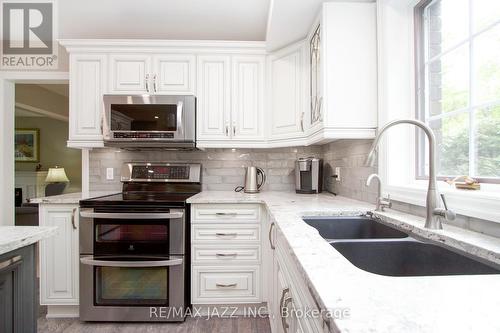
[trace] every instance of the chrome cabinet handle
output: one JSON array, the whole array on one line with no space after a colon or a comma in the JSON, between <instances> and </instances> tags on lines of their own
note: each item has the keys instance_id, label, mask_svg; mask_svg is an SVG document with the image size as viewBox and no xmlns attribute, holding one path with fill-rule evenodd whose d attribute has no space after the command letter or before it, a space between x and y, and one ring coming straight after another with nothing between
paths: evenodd
<instances>
[{"instance_id":1,"label":"chrome cabinet handle","mask_svg":"<svg viewBox=\"0 0 500 333\"><path fill-rule=\"evenodd\" d=\"M229 125L226 124L225 128L225 132L226 136L229 136Z\"/></svg>"},{"instance_id":2,"label":"chrome cabinet handle","mask_svg":"<svg viewBox=\"0 0 500 333\"><path fill-rule=\"evenodd\" d=\"M237 253L216 253L216 256L219 257L236 257L237 255Z\"/></svg>"},{"instance_id":3,"label":"chrome cabinet handle","mask_svg":"<svg viewBox=\"0 0 500 333\"><path fill-rule=\"evenodd\" d=\"M237 285L237 283L228 284L224 284L216 283L217 288L218 287L225 288L236 287Z\"/></svg>"},{"instance_id":4,"label":"chrome cabinet handle","mask_svg":"<svg viewBox=\"0 0 500 333\"><path fill-rule=\"evenodd\" d=\"M301 131L304 132L304 112L302 112L301 117L300 123L301 125Z\"/></svg>"},{"instance_id":5,"label":"chrome cabinet handle","mask_svg":"<svg viewBox=\"0 0 500 333\"><path fill-rule=\"evenodd\" d=\"M223 236L230 237L236 237L237 235L237 233L216 233L216 236L219 237L225 237Z\"/></svg>"},{"instance_id":6,"label":"chrome cabinet handle","mask_svg":"<svg viewBox=\"0 0 500 333\"><path fill-rule=\"evenodd\" d=\"M323 99L322 95L319 99L318 104L318 119L319 121L323 121L322 108Z\"/></svg>"},{"instance_id":7,"label":"chrome cabinet handle","mask_svg":"<svg viewBox=\"0 0 500 333\"><path fill-rule=\"evenodd\" d=\"M271 249L273 250L275 249L275 245L272 242L272 231L275 225L275 224L276 223L272 222L269 229L269 240Z\"/></svg>"},{"instance_id":8,"label":"chrome cabinet handle","mask_svg":"<svg viewBox=\"0 0 500 333\"><path fill-rule=\"evenodd\" d=\"M144 220L161 219L180 219L184 216L184 212L160 213L97 213L90 210L86 210L82 209L80 212L80 217L90 218L113 219L140 219Z\"/></svg>"},{"instance_id":9,"label":"chrome cabinet handle","mask_svg":"<svg viewBox=\"0 0 500 333\"><path fill-rule=\"evenodd\" d=\"M145 77L145 87L147 92L149 92L149 74L146 74Z\"/></svg>"},{"instance_id":10,"label":"chrome cabinet handle","mask_svg":"<svg viewBox=\"0 0 500 333\"><path fill-rule=\"evenodd\" d=\"M284 309L288 307L288 304L292 302L292 297L290 296L286 298L285 298L283 302L283 306L282 309ZM282 317L282 321L284 332L287 333L289 328L289 324L286 322L286 318Z\"/></svg>"},{"instance_id":11,"label":"chrome cabinet handle","mask_svg":"<svg viewBox=\"0 0 500 333\"><path fill-rule=\"evenodd\" d=\"M122 260L124 261L116 260L112 260L117 257L101 257L88 256L79 258L82 264L93 266L112 267L127 267L140 268L155 267L174 266L183 264L183 259L179 258L164 260L156 260L138 261Z\"/></svg>"},{"instance_id":12,"label":"chrome cabinet handle","mask_svg":"<svg viewBox=\"0 0 500 333\"><path fill-rule=\"evenodd\" d=\"M236 134L236 125L233 125L233 136L237 135Z\"/></svg>"},{"instance_id":13,"label":"chrome cabinet handle","mask_svg":"<svg viewBox=\"0 0 500 333\"><path fill-rule=\"evenodd\" d=\"M2 262L0 262L0 271L1 271L7 268L11 267L17 263L21 263L22 259L22 256L20 255L16 256L15 256Z\"/></svg>"},{"instance_id":14,"label":"chrome cabinet handle","mask_svg":"<svg viewBox=\"0 0 500 333\"><path fill-rule=\"evenodd\" d=\"M77 208L73 208L71 217L71 221L73 229L76 230L77 228L75 222L75 217Z\"/></svg>"},{"instance_id":15,"label":"chrome cabinet handle","mask_svg":"<svg viewBox=\"0 0 500 333\"><path fill-rule=\"evenodd\" d=\"M282 326L285 332L287 331L288 325L286 322L286 320L283 316L284 302L286 294L289 292L289 288L285 288L282 290L282 294L280 299L279 308L279 314L281 318L281 320Z\"/></svg>"},{"instance_id":16,"label":"chrome cabinet handle","mask_svg":"<svg viewBox=\"0 0 500 333\"><path fill-rule=\"evenodd\" d=\"M157 84L156 79L157 81L157 76L155 73L153 76L153 88L154 92L157 92Z\"/></svg>"}]
</instances>

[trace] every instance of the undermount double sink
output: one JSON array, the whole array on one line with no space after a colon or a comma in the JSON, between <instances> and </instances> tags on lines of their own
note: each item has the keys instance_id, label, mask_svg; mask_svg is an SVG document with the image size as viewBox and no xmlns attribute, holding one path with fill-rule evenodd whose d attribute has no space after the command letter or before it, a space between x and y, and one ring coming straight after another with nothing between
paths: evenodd
<instances>
[{"instance_id":1,"label":"undermount double sink","mask_svg":"<svg viewBox=\"0 0 500 333\"><path fill-rule=\"evenodd\" d=\"M424 276L457 275L500 274L500 269L434 244L420 241L401 231L383 224L372 218L366 216L352 217L331 217L317 216L302 218L306 223L318 230L319 234L333 247L355 266L361 269L372 273L389 276Z\"/></svg>"}]
</instances>

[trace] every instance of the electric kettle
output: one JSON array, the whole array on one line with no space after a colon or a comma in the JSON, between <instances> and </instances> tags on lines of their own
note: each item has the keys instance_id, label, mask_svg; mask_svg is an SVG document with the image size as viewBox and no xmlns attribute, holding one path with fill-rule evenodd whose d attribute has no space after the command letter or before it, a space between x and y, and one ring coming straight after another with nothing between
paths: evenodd
<instances>
[{"instance_id":1,"label":"electric kettle","mask_svg":"<svg viewBox=\"0 0 500 333\"><path fill-rule=\"evenodd\" d=\"M265 183L266 179L266 175L263 169L258 167L251 166L246 168L245 177L245 185L236 187L235 190L237 192L243 191L246 193L259 193L260 189ZM258 178L259 174L261 179L260 183L258 182Z\"/></svg>"}]
</instances>

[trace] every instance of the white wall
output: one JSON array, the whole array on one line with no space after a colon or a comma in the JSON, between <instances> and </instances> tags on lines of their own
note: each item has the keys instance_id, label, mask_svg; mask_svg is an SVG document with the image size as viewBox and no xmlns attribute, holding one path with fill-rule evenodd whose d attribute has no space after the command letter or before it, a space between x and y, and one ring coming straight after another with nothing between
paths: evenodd
<instances>
[{"instance_id":1,"label":"white wall","mask_svg":"<svg viewBox=\"0 0 500 333\"><path fill-rule=\"evenodd\" d=\"M13 143L14 133L14 84L4 79L0 79L0 165L0 225L7 226L14 225L15 208L14 199L14 147Z\"/></svg>"}]
</instances>

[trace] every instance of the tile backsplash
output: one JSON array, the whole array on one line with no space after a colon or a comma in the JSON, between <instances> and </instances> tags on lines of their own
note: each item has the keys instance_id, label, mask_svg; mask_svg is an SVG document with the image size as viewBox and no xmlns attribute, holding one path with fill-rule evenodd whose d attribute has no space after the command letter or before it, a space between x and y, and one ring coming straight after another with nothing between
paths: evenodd
<instances>
[{"instance_id":1,"label":"tile backsplash","mask_svg":"<svg viewBox=\"0 0 500 333\"><path fill-rule=\"evenodd\" d=\"M90 152L90 191L117 191L121 190L121 184L119 180L120 171L122 164L127 162L148 161L154 162L159 161L170 161L202 163L202 181L204 190L234 190L235 186L243 185L245 172L244 167L251 166L258 166L265 170L268 179L263 189L278 191L292 191L295 187L294 172L295 160L300 157L322 157L323 151L321 146L267 149L209 149L202 151L185 152L181 151L128 151L109 148L103 149L95 149ZM106 179L106 168L114 168L115 179L111 181Z\"/></svg>"},{"instance_id":2,"label":"tile backsplash","mask_svg":"<svg viewBox=\"0 0 500 333\"><path fill-rule=\"evenodd\" d=\"M372 173L377 172L377 167L365 167L364 162L371 146L372 140L340 140L321 146L265 149L208 149L204 151L185 152L159 151L126 151L109 148L103 149L95 149L90 152L90 191L121 191L119 176L122 164L127 162L148 161L182 161L202 164L202 176L203 190L231 190L244 183L244 166L259 166L265 170L268 179L263 190L284 191L293 191L295 187L294 172L296 158L313 156L324 159L324 190L355 199L375 203L377 194L377 186L376 179L370 187L365 186L367 177ZM494 236L500 237L500 226L496 223L489 221L476 219L464 216L458 216L456 220L450 223L459 227ZM425 216L425 208L404 203L393 201L393 208L400 211L421 216ZM114 168L115 180L106 180L106 168ZM336 167L340 167L340 182L336 181L332 176Z\"/></svg>"},{"instance_id":3,"label":"tile backsplash","mask_svg":"<svg viewBox=\"0 0 500 333\"><path fill-rule=\"evenodd\" d=\"M372 203L376 203L377 189L377 184L375 179L369 187L365 186L366 180L370 174L377 172L377 167L366 167L364 164L373 140L339 140L322 146L324 163L324 184L326 189L339 195ZM340 167L340 181L332 177L335 173L335 167Z\"/></svg>"}]
</instances>

